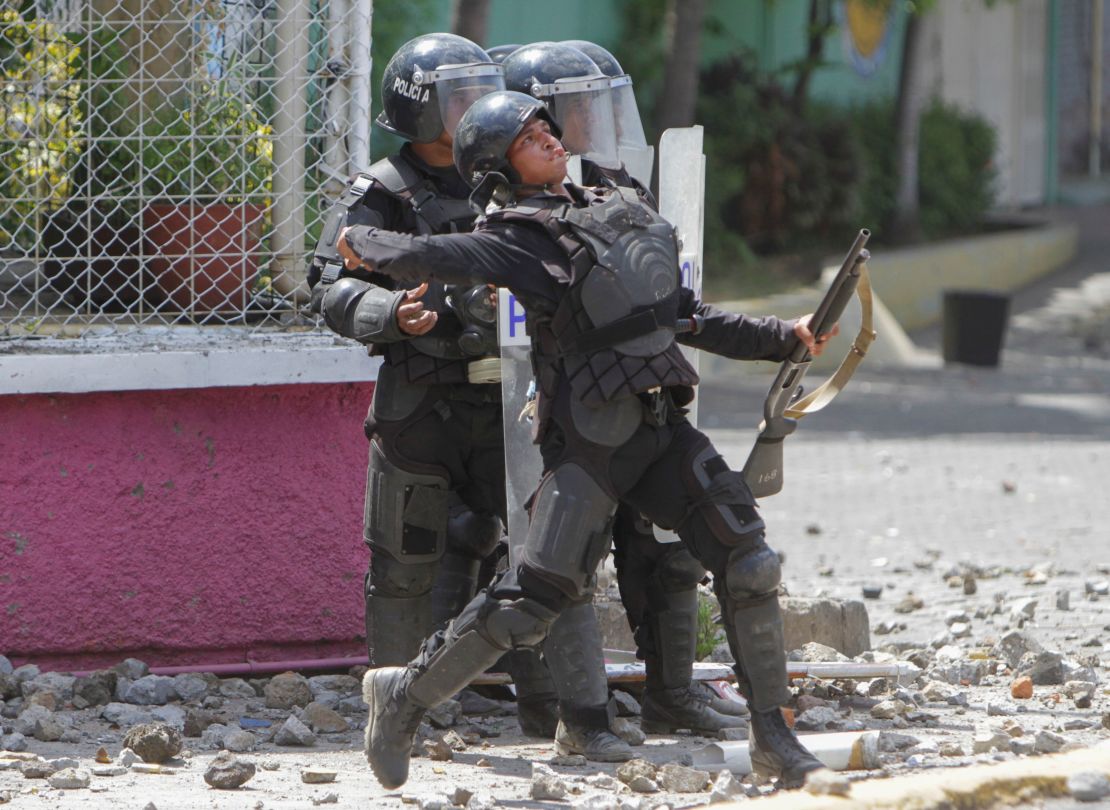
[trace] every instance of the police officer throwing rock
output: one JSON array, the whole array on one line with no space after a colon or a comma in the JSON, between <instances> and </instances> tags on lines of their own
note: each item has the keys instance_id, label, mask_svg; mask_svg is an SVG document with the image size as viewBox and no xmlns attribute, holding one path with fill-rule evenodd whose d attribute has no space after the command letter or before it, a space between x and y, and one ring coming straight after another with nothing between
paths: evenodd
<instances>
[{"instance_id":1,"label":"police officer throwing rock","mask_svg":"<svg viewBox=\"0 0 1110 810\"><path fill-rule=\"evenodd\" d=\"M539 391L537 419L544 474L530 505L531 520L523 551L514 565L474 600L406 666L374 669L364 677L363 695L370 708L365 739L370 766L383 787L396 788L407 780L413 736L425 712L457 692L508 649L540 645L559 612L591 588L596 564L607 551L616 503L624 500L657 525L674 529L695 557L712 573L739 685L750 707L753 768L793 787L821 765L788 728L779 709L789 697L778 587L781 575L778 557L764 540L764 524L741 474L731 470L707 437L688 423L682 413L698 380L676 341L737 359L784 359L799 340L820 353L805 319L752 318L717 310L681 287L673 228L635 194L622 189L588 189L564 183L567 156L548 113L537 99L507 91L483 96L465 113L456 133L453 153L461 175L476 186L477 197L501 202L473 234L415 237L362 226L348 229L337 245L349 267L364 267L412 284L429 278L452 284L483 282L509 287L525 307Z\"/></svg>"}]
</instances>

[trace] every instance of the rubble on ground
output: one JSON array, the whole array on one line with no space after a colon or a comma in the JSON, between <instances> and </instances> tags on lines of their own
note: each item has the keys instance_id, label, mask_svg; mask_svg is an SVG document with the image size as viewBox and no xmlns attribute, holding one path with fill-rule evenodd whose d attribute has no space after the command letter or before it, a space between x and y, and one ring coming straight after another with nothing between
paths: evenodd
<instances>
[{"instance_id":1,"label":"rubble on ground","mask_svg":"<svg viewBox=\"0 0 1110 810\"><path fill-rule=\"evenodd\" d=\"M1095 569L1096 576L1055 570L1051 564L1016 570L964 562L948 565L935 553L901 569L916 578L913 587L889 584L867 601L784 598L789 624L811 630L789 655L790 660L836 668L904 662L906 676L796 678L790 712L799 733L878 731L877 768L814 778L807 791L842 796L856 780L1070 752L1110 739L1110 690L1105 682L1110 661L1102 645L1110 629L1099 602L1110 596L1110 565ZM32 663L16 667L0 655L0 770L8 771L7 794L88 791L112 795L121 778L150 774L146 789L156 802L161 788L154 774L176 774L200 788L234 790L248 782L258 792L268 780L283 779L282 795L302 789L305 804L343 803L343 792L311 793L316 785L373 784L360 756L365 707L358 692L362 670L320 675L286 672L263 678L193 673L165 676L134 659L82 676L41 670ZM398 799L424 807L490 809L527 798L583 808L654 808L753 798L775 792L761 778L692 768L690 752L715 741L686 735L645 738L638 724L638 684L616 683L614 706L623 737L637 745L638 759L611 765L554 755L548 742L520 737L510 701L466 693L429 713L414 745L414 773L428 766L437 780L412 780ZM1106 773L1082 772L1068 777L1068 791L1079 801L1096 801L1110 794ZM510 778L490 767L506 755L528 769ZM276 758L299 752L284 769ZM935 578L933 591L918 584L923 577ZM743 734L721 736L724 746Z\"/></svg>"}]
</instances>

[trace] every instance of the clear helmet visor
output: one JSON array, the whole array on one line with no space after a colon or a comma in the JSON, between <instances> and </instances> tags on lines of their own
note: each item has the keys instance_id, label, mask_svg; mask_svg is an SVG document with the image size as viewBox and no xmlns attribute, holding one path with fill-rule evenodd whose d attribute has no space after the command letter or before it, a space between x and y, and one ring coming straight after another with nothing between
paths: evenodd
<instances>
[{"instance_id":1,"label":"clear helmet visor","mask_svg":"<svg viewBox=\"0 0 1110 810\"><path fill-rule=\"evenodd\" d=\"M461 117L475 101L485 95L505 89L502 67L492 62L464 65L442 66L436 70L422 75L423 82L417 83L434 84L439 106L440 117L445 131L453 135Z\"/></svg>"},{"instance_id":2,"label":"clear helmet visor","mask_svg":"<svg viewBox=\"0 0 1110 810\"><path fill-rule=\"evenodd\" d=\"M575 88L570 84L564 85L560 80L555 82L556 90L551 100L552 114L562 131L561 141L568 152L594 162L604 168L618 168L620 164L617 145L616 128L611 95L608 87L595 80L584 83L589 87Z\"/></svg>"},{"instance_id":3,"label":"clear helmet visor","mask_svg":"<svg viewBox=\"0 0 1110 810\"><path fill-rule=\"evenodd\" d=\"M654 160L654 149L648 145L633 90L632 79L625 75L614 78L611 83L618 148L619 159L628 173L646 187L650 186Z\"/></svg>"},{"instance_id":4,"label":"clear helmet visor","mask_svg":"<svg viewBox=\"0 0 1110 810\"><path fill-rule=\"evenodd\" d=\"M643 148L647 146L646 138L633 90L631 80L627 75L613 80L612 85L613 104L618 142L621 147Z\"/></svg>"}]
</instances>

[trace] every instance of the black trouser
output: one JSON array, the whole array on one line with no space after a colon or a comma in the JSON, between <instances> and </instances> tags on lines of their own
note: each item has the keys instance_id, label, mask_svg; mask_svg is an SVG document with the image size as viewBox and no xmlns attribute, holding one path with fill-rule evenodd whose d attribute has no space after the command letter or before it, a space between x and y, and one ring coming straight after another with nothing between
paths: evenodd
<instances>
[{"instance_id":1,"label":"black trouser","mask_svg":"<svg viewBox=\"0 0 1110 810\"><path fill-rule=\"evenodd\" d=\"M554 418L543 443L545 476L533 507L532 522L521 558L483 594L476 597L442 635L430 640L413 664L420 672L410 689L413 699L428 706L450 696L448 689L477 675L507 648L540 644L560 611L587 596L593 584L591 566L606 549L591 538L608 535L617 501L624 501L661 527L674 529L694 557L712 573L741 688L758 711L781 705L788 698L781 622L777 594L780 575L777 556L764 544L762 524L749 489L716 451L707 437L676 413L662 426L646 419L618 447L607 447L585 440L575 430L566 394L555 402ZM559 485L549 487L550 507L542 497L549 481ZM577 503L580 508L572 516L565 507Z\"/></svg>"}]
</instances>

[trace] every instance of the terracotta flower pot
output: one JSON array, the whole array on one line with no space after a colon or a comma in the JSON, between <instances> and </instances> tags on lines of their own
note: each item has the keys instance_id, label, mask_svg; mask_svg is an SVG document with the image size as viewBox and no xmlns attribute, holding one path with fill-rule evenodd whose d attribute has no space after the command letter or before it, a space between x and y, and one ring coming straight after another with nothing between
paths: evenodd
<instances>
[{"instance_id":1,"label":"terracotta flower pot","mask_svg":"<svg viewBox=\"0 0 1110 810\"><path fill-rule=\"evenodd\" d=\"M263 210L261 206L247 203L232 205L217 203L155 203L144 209L142 218L144 233L151 256L149 263L159 286L174 303L183 310L199 314L237 315L245 310L256 273Z\"/></svg>"}]
</instances>

